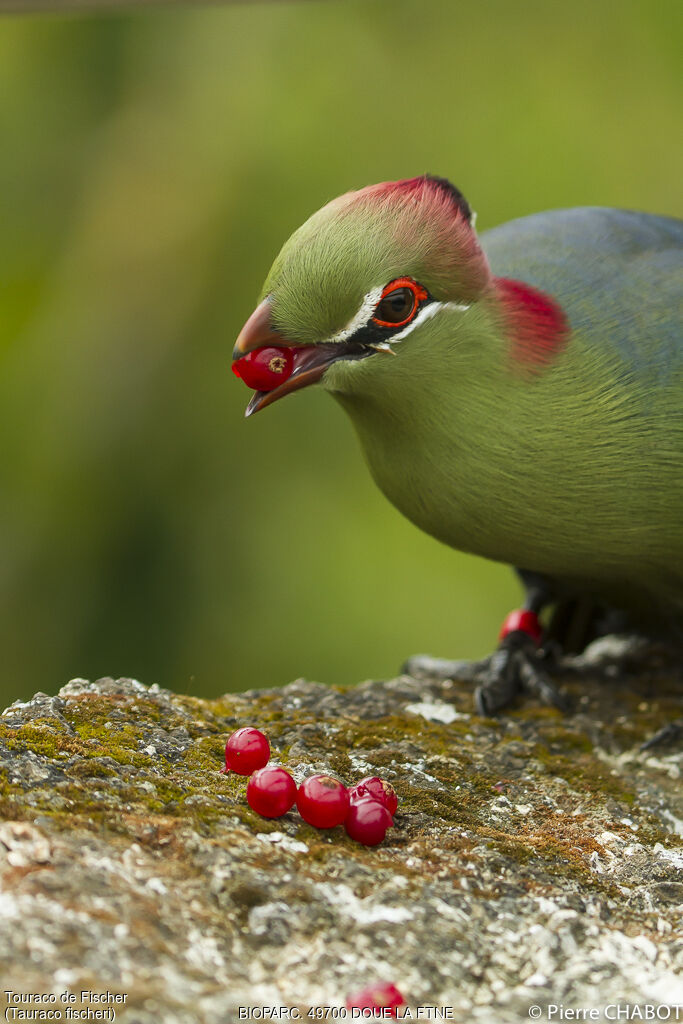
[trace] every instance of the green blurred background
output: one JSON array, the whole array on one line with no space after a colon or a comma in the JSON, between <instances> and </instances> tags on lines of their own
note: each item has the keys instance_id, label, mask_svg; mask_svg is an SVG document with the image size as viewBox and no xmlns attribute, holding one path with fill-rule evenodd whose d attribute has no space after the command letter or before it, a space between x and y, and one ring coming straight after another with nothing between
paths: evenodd
<instances>
[{"instance_id":1,"label":"green blurred background","mask_svg":"<svg viewBox=\"0 0 683 1024\"><path fill-rule=\"evenodd\" d=\"M492 647L501 617L519 598L510 570L449 551L404 522L371 484L350 425L334 402L317 390L294 396L246 422L242 415L249 393L229 372L231 345L283 240L317 207L348 188L429 171L452 178L479 213L478 229L545 208L597 203L679 214L681 5L675 0L549 2L312 1L156 9L122 15L6 17L0 21L0 508L0 706L39 689L53 692L70 677L114 674L204 695L283 683L299 675L337 684L393 674L405 656L418 652L477 657Z\"/></svg>"}]
</instances>

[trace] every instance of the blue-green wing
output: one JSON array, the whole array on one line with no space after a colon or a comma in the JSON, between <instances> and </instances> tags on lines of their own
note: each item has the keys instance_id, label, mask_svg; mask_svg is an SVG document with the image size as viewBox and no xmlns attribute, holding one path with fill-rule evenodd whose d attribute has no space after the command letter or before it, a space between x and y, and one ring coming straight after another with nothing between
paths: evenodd
<instances>
[{"instance_id":1,"label":"blue-green wing","mask_svg":"<svg viewBox=\"0 0 683 1024\"><path fill-rule=\"evenodd\" d=\"M586 207L541 213L506 223L483 234L480 240L496 276L518 278L556 297L566 312L573 328L594 344L615 346L624 362L649 372L657 381L669 380L683 369L683 333L681 329L683 285L683 221L642 213L595 207Z\"/></svg>"}]
</instances>

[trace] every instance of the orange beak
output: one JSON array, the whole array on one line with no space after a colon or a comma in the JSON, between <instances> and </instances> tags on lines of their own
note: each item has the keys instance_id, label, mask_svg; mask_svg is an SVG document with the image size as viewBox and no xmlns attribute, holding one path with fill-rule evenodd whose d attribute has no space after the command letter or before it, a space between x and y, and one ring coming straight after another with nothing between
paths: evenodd
<instances>
[{"instance_id":1,"label":"orange beak","mask_svg":"<svg viewBox=\"0 0 683 1024\"><path fill-rule=\"evenodd\" d=\"M271 305L270 298L266 298L257 306L244 325L238 336L233 352L233 361L237 360L251 351L266 345L289 347L289 343L274 329L270 321Z\"/></svg>"},{"instance_id":2,"label":"orange beak","mask_svg":"<svg viewBox=\"0 0 683 1024\"><path fill-rule=\"evenodd\" d=\"M271 310L271 299L266 297L257 307L248 319L239 334L233 352L233 361L236 362L250 352L265 346L287 347L293 354L294 363L291 375L280 385L270 391L255 391L244 414L249 416L288 394L320 381L328 367L340 359L357 359L366 357L381 349L377 346L358 345L351 343L327 342L300 344L286 340L273 326L270 318Z\"/></svg>"},{"instance_id":3,"label":"orange beak","mask_svg":"<svg viewBox=\"0 0 683 1024\"><path fill-rule=\"evenodd\" d=\"M289 393L319 381L328 365L333 362L339 353L339 346L293 345L274 329L270 320L271 306L270 298L266 298L257 307L246 322L237 339L233 353L233 361L237 361L250 352L265 346L276 346L289 348L294 353L294 368L290 378L271 391L256 391L248 405L244 415L249 416Z\"/></svg>"}]
</instances>

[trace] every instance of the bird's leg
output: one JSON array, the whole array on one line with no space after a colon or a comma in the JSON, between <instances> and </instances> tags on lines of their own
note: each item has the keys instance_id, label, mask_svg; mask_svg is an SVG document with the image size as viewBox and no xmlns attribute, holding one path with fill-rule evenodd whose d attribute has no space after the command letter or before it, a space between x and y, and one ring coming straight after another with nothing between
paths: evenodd
<instances>
[{"instance_id":1,"label":"bird's leg","mask_svg":"<svg viewBox=\"0 0 683 1024\"><path fill-rule=\"evenodd\" d=\"M551 583L540 575L523 570L518 570L526 591L523 607L510 613L504 621L499 638L499 646L490 657L478 662L451 661L419 655L408 660L402 669L409 674L436 676L440 678L456 678L475 683L475 702L479 715L493 715L510 703L518 692L525 692L538 698L544 703L566 709L566 701L558 691L545 670L544 664L548 662L548 652L539 647L542 633L538 615L555 597Z\"/></svg>"},{"instance_id":2,"label":"bird's leg","mask_svg":"<svg viewBox=\"0 0 683 1024\"><path fill-rule=\"evenodd\" d=\"M538 615L554 598L553 588L543 576L523 570L517 570L525 587L525 598L522 608L509 613L503 623L499 636L499 646L490 658L474 694L477 710L480 715L493 715L510 703L519 691L536 697L544 703L566 710L567 704L546 672L547 652L540 646L543 632Z\"/></svg>"},{"instance_id":3,"label":"bird's leg","mask_svg":"<svg viewBox=\"0 0 683 1024\"><path fill-rule=\"evenodd\" d=\"M409 658L402 670L411 675L455 679L473 684L476 709L480 715L495 715L521 693L532 695L544 703L566 710L567 703L550 678L547 669L562 659L563 673L583 674L587 672L609 679L619 675L656 671L675 665L680 669L683 644L672 648L653 641L652 637L634 634L625 612L604 605L585 595L570 595L558 592L552 581L536 573L517 569L526 592L523 607L510 613L504 621L499 638L499 646L488 658L475 662L442 660L420 655ZM661 728L639 748L646 751L671 745L683 739L683 719L676 719ZM541 628L538 615L552 603L554 608L546 629Z\"/></svg>"}]
</instances>

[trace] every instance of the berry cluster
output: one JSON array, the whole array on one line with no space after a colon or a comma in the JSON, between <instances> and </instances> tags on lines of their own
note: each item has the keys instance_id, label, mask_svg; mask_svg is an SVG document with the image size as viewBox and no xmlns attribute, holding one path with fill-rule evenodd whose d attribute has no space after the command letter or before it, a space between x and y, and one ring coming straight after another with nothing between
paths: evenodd
<instances>
[{"instance_id":1,"label":"berry cluster","mask_svg":"<svg viewBox=\"0 0 683 1024\"><path fill-rule=\"evenodd\" d=\"M329 775L319 774L309 777L297 788L293 778L284 768L268 764L270 756L270 745L265 735L255 728L242 728L231 735L226 744L224 773L232 772L249 777L246 793L249 806L264 818L275 818L284 815L296 804L301 817L309 824L320 829L327 829L343 824L347 833L352 839L368 846L378 845L384 839L387 829L393 826L393 817L399 804L395 791L389 783L376 776L367 777L349 789Z\"/></svg>"}]
</instances>

